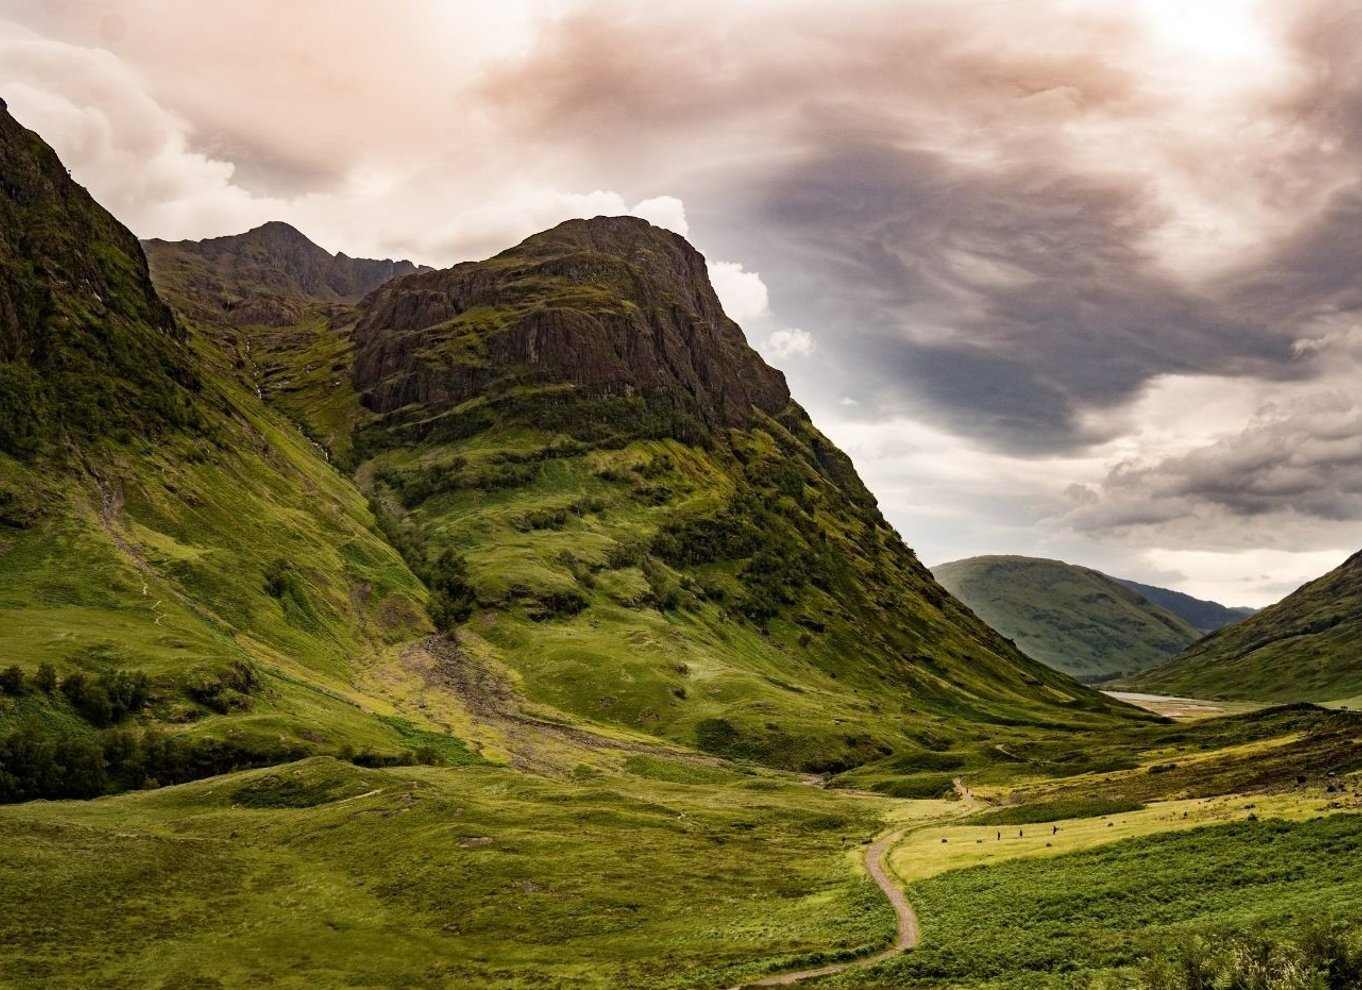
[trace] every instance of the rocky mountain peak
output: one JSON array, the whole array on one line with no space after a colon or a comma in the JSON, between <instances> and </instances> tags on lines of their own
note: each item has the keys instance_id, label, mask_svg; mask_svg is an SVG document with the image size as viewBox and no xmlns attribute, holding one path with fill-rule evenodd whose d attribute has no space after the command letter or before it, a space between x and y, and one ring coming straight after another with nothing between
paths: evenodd
<instances>
[{"instance_id":1,"label":"rocky mountain peak","mask_svg":"<svg viewBox=\"0 0 1362 990\"><path fill-rule=\"evenodd\" d=\"M467 263L388 284L365 300L356 332L356 380L374 410L428 418L471 399L516 388L571 385L586 395L604 399L641 399L675 405L710 428L748 424L758 412L777 413L791 401L784 379L749 346L739 326L726 316L711 284L703 256L681 236L634 217L599 217L565 222L483 262Z\"/></svg>"},{"instance_id":2,"label":"rocky mountain peak","mask_svg":"<svg viewBox=\"0 0 1362 990\"><path fill-rule=\"evenodd\" d=\"M273 220L242 233L196 241L149 240L144 243L157 282L177 299L193 299L193 316L212 322L281 326L296 322L311 304L353 304L387 281L423 270L412 262L387 259L359 259L328 252L288 223Z\"/></svg>"}]
</instances>

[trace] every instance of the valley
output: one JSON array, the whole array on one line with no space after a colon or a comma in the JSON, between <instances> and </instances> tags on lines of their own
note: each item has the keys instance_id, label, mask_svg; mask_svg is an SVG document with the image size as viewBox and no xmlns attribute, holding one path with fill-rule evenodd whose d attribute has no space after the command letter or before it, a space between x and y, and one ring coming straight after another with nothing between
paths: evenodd
<instances>
[{"instance_id":1,"label":"valley","mask_svg":"<svg viewBox=\"0 0 1362 990\"><path fill-rule=\"evenodd\" d=\"M857 473L723 309L705 258L682 236L632 216L568 220L488 258L443 269L330 253L282 222L203 242L139 241L73 181L52 149L0 108L0 850L0 985L27 988L674 988L774 986L1191 990L1162 978L1174 945L1224 969L1239 945L1352 983L1362 906L1362 717L1342 706L1360 691L1347 660L1353 563L1248 619L1193 599L1156 602L1112 577L1059 562L995 557L990 606L921 564ZM1045 572L1020 595L1018 573Z\"/></svg>"}]
</instances>

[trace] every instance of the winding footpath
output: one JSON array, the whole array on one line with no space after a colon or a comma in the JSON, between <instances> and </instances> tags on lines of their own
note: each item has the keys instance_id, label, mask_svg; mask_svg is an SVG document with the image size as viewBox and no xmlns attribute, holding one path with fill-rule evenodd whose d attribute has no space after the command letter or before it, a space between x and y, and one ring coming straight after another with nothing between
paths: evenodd
<instances>
[{"instance_id":1,"label":"winding footpath","mask_svg":"<svg viewBox=\"0 0 1362 990\"><path fill-rule=\"evenodd\" d=\"M902 837L903 831L883 836L866 851L866 869L894 908L897 924L897 938L892 946L874 955L827 965L817 968L782 974L738 985L730 990L744 990L757 987L785 986L842 972L852 968L878 963L914 947L918 940L918 925L915 913L903 892L889 877L886 862L888 849Z\"/></svg>"}]
</instances>

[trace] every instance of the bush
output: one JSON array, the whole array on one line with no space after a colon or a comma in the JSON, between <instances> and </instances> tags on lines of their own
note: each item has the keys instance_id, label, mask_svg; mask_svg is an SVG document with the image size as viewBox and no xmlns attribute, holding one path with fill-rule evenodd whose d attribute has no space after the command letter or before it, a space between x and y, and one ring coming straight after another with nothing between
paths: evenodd
<instances>
[{"instance_id":1,"label":"bush","mask_svg":"<svg viewBox=\"0 0 1362 990\"><path fill-rule=\"evenodd\" d=\"M308 754L298 746L241 743L210 738L194 739L170 738L158 730L113 729L91 736L73 736L38 723L29 723L0 738L0 804L37 799L90 798L123 790L180 783L237 770L290 761Z\"/></svg>"},{"instance_id":2,"label":"bush","mask_svg":"<svg viewBox=\"0 0 1362 990\"><path fill-rule=\"evenodd\" d=\"M185 693L191 700L219 714L248 709L251 703L250 696L259 686L259 680L254 668L244 661L235 661L227 670L197 670L185 687Z\"/></svg>"},{"instance_id":3,"label":"bush","mask_svg":"<svg viewBox=\"0 0 1362 990\"><path fill-rule=\"evenodd\" d=\"M24 693L25 686L23 672L17 665L12 665L0 671L0 693L14 697L18 697Z\"/></svg>"},{"instance_id":4,"label":"bush","mask_svg":"<svg viewBox=\"0 0 1362 990\"><path fill-rule=\"evenodd\" d=\"M476 606L476 594L468 579L467 561L461 554L451 548L446 548L429 567L424 575L431 592L428 602L428 612L435 625L443 631L449 631L469 617Z\"/></svg>"},{"instance_id":5,"label":"bush","mask_svg":"<svg viewBox=\"0 0 1362 990\"><path fill-rule=\"evenodd\" d=\"M1169 953L1143 961L1132 990L1313 990L1355 990L1362 985L1362 939L1357 931L1339 923L1322 921L1307 929L1294 940L1238 936L1209 940L1200 938L1188 940Z\"/></svg>"},{"instance_id":6,"label":"bush","mask_svg":"<svg viewBox=\"0 0 1362 990\"><path fill-rule=\"evenodd\" d=\"M61 693L85 720L98 727L110 726L139 711L145 706L149 697L149 683L145 673L116 670L93 681L80 671L70 674L61 682Z\"/></svg>"},{"instance_id":7,"label":"bush","mask_svg":"<svg viewBox=\"0 0 1362 990\"><path fill-rule=\"evenodd\" d=\"M51 663L43 662L36 670L34 678L34 685L36 689L46 694L50 694L56 690L58 683L57 672Z\"/></svg>"}]
</instances>

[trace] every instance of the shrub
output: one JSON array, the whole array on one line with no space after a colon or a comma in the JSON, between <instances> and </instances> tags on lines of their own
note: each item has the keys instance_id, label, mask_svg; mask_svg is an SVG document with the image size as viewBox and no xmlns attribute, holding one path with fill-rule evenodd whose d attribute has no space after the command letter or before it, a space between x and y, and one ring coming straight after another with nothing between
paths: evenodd
<instances>
[{"instance_id":1,"label":"shrub","mask_svg":"<svg viewBox=\"0 0 1362 990\"><path fill-rule=\"evenodd\" d=\"M451 548L446 548L426 570L425 577L431 592L428 602L428 612L435 625L443 631L448 631L471 616L476 604L476 595L473 586L469 583L467 562L463 555Z\"/></svg>"},{"instance_id":2,"label":"shrub","mask_svg":"<svg viewBox=\"0 0 1362 990\"><path fill-rule=\"evenodd\" d=\"M43 693L49 694L56 690L58 683L57 672L51 663L43 662L36 670L34 678L34 686Z\"/></svg>"},{"instance_id":3,"label":"shrub","mask_svg":"<svg viewBox=\"0 0 1362 990\"><path fill-rule=\"evenodd\" d=\"M15 697L19 696L24 693L25 686L23 672L17 665L12 665L0 671L0 693Z\"/></svg>"}]
</instances>

